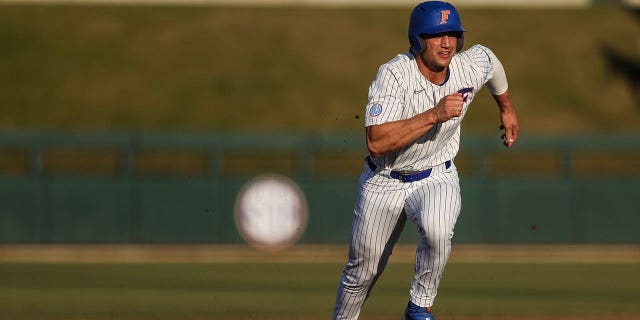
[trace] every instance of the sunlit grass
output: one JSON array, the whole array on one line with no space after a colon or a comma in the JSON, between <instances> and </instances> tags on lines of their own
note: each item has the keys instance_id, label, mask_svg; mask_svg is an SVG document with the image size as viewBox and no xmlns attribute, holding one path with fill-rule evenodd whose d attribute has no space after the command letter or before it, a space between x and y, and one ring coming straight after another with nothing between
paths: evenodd
<instances>
[{"instance_id":1,"label":"sunlit grass","mask_svg":"<svg viewBox=\"0 0 640 320\"><path fill-rule=\"evenodd\" d=\"M129 264L97 263L2 263L0 267L0 319L223 319L325 319L330 317L342 265L335 263L209 263L195 264L179 263L161 264L139 263ZM525 316L640 315L640 306L636 302L640 297L640 266L632 264L535 264L453 263L448 266L443 278L436 306L439 314L450 316ZM408 296L408 288L413 266L407 263L392 263L384 273L363 310L363 318L393 318L402 312Z\"/></svg>"}]
</instances>

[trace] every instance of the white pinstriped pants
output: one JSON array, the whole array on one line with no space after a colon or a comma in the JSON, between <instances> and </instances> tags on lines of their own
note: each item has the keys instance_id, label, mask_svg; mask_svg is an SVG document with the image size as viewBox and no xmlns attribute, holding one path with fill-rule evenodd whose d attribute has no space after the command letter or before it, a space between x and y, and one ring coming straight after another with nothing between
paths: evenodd
<instances>
[{"instance_id":1,"label":"white pinstriped pants","mask_svg":"<svg viewBox=\"0 0 640 320\"><path fill-rule=\"evenodd\" d=\"M447 170L443 164L433 168L432 174L428 178L415 182L405 183L389 177L387 172L374 173L366 165L359 181L359 196L356 203L349 252L349 260L345 267L340 281L332 319L357 319L364 303L377 279L383 271L407 219L417 225L421 238L416 251L415 275L411 282L410 300L417 305L427 307L432 306L442 274L450 253L454 226L461 209L461 199L458 175L454 164Z\"/></svg>"}]
</instances>

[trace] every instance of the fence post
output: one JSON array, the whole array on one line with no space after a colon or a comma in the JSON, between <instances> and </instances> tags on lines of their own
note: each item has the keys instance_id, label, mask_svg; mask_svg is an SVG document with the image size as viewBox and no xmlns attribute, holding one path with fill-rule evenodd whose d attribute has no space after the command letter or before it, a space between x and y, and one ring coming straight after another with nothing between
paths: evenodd
<instances>
[{"instance_id":1,"label":"fence post","mask_svg":"<svg viewBox=\"0 0 640 320\"><path fill-rule=\"evenodd\" d=\"M35 142L30 149L30 163L29 170L31 178L37 183L39 196L39 206L40 210L39 214L38 235L38 242L42 244L51 243L52 239L52 233L53 223L51 214L52 210L52 203L49 177L47 177L44 171L43 148L45 147L39 142Z\"/></svg>"}]
</instances>

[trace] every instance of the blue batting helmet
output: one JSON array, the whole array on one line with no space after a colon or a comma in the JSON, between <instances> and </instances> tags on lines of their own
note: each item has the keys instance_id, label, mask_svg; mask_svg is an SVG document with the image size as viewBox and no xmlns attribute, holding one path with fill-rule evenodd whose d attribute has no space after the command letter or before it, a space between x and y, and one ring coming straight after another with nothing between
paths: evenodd
<instances>
[{"instance_id":1,"label":"blue batting helmet","mask_svg":"<svg viewBox=\"0 0 640 320\"><path fill-rule=\"evenodd\" d=\"M421 36L424 35L436 34L444 32L459 32L460 36L457 43L456 52L460 51L463 46L465 29L462 26L459 14L455 7L448 2L436 1L427 1L416 6L411 13L408 32L409 41L411 50L415 55L419 55L425 48L424 42Z\"/></svg>"}]
</instances>

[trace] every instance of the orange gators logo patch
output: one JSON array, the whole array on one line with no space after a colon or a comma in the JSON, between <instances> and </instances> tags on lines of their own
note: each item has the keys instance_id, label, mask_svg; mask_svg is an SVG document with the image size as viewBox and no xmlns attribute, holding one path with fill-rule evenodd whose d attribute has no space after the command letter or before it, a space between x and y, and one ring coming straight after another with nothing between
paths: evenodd
<instances>
[{"instance_id":1,"label":"orange gators logo patch","mask_svg":"<svg viewBox=\"0 0 640 320\"><path fill-rule=\"evenodd\" d=\"M450 14L450 10L442 10L441 13L441 19L440 24L444 24L447 23L448 18Z\"/></svg>"}]
</instances>

